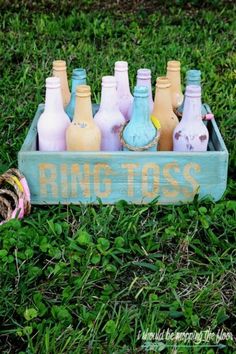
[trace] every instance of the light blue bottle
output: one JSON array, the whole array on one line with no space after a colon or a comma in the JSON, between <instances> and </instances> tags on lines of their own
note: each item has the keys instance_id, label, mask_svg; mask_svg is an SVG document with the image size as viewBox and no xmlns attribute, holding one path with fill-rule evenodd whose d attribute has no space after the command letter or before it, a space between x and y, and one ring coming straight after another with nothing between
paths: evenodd
<instances>
[{"instance_id":1,"label":"light blue bottle","mask_svg":"<svg viewBox=\"0 0 236 354\"><path fill-rule=\"evenodd\" d=\"M124 146L123 151L135 151L135 148L140 148L144 147L153 141L157 134L157 131L150 119L149 104L149 94L147 86L135 86L134 91L134 99L132 109L131 119L127 125L124 129L122 137L123 137L124 142L130 147ZM157 151L157 144L145 150L146 151Z\"/></svg>"},{"instance_id":2,"label":"light blue bottle","mask_svg":"<svg viewBox=\"0 0 236 354\"><path fill-rule=\"evenodd\" d=\"M188 70L186 74L186 87L190 85L199 86L201 87L201 71L199 70ZM208 104L204 103L203 102L201 109L201 113L203 118L208 119L212 119L213 117L213 115L210 108ZM178 116L182 116L183 112L185 97L182 103L177 109L177 114Z\"/></svg>"},{"instance_id":3,"label":"light blue bottle","mask_svg":"<svg viewBox=\"0 0 236 354\"><path fill-rule=\"evenodd\" d=\"M70 101L65 110L71 121L73 120L75 106L76 92L76 87L80 85L86 85L86 70L82 68L77 68L73 70L72 75L72 84L71 97Z\"/></svg>"}]
</instances>

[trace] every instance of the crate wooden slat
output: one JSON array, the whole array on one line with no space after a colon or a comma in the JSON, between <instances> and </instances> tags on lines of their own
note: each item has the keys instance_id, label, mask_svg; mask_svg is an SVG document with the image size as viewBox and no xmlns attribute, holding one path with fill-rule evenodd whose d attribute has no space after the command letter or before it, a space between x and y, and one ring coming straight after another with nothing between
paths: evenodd
<instances>
[{"instance_id":1,"label":"crate wooden slat","mask_svg":"<svg viewBox=\"0 0 236 354\"><path fill-rule=\"evenodd\" d=\"M197 192L200 198L210 196L215 200L220 200L226 188L228 163L228 152L220 133L215 120L207 122L210 135L209 147L207 152L188 153L172 152L62 152L37 152L37 122L44 106L40 104L26 138L18 155L18 167L26 177L30 187L33 204L61 204L97 203L99 197L104 204L112 204L121 199L138 204L145 204L158 197L158 204L176 204L191 201Z\"/></svg>"}]
</instances>

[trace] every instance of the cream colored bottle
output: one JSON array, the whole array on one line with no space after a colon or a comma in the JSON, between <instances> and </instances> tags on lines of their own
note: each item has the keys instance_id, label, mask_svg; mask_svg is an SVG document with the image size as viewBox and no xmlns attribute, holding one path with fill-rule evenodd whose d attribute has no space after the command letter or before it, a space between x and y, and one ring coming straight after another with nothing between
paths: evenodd
<instances>
[{"instance_id":1,"label":"cream colored bottle","mask_svg":"<svg viewBox=\"0 0 236 354\"><path fill-rule=\"evenodd\" d=\"M180 62L178 61L168 61L167 66L167 75L166 75L170 81L171 85L171 94L172 106L174 111L182 104L183 100L183 95L181 87L181 83L180 66Z\"/></svg>"},{"instance_id":2,"label":"cream colored bottle","mask_svg":"<svg viewBox=\"0 0 236 354\"><path fill-rule=\"evenodd\" d=\"M90 86L86 85L77 86L76 93L76 99L74 115L72 122L67 129L66 134L66 142L68 151L99 151L101 146L101 133L99 129L93 120L91 98L91 93Z\"/></svg>"},{"instance_id":3,"label":"cream colored bottle","mask_svg":"<svg viewBox=\"0 0 236 354\"><path fill-rule=\"evenodd\" d=\"M160 137L158 147L158 151L173 151L173 132L175 128L179 122L177 117L174 113L172 108L170 87L171 87L170 80L166 77L158 77L156 83L156 88L154 104L152 115L159 120L161 126L160 131Z\"/></svg>"},{"instance_id":4,"label":"cream colored bottle","mask_svg":"<svg viewBox=\"0 0 236 354\"><path fill-rule=\"evenodd\" d=\"M57 60L53 61L53 76L60 78L61 84L61 89L62 93L63 103L64 108L69 104L70 100L70 92L68 83L67 74L66 62L62 60Z\"/></svg>"}]
</instances>

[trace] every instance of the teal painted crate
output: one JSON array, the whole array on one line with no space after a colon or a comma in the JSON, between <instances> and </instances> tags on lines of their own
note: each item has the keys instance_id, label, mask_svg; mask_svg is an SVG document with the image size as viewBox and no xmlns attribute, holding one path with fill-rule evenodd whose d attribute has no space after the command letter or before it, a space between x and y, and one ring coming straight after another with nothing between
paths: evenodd
<instances>
[{"instance_id":1,"label":"teal painted crate","mask_svg":"<svg viewBox=\"0 0 236 354\"><path fill-rule=\"evenodd\" d=\"M210 135L209 147L207 152L188 153L172 152L62 152L40 152L36 150L37 144L37 122L44 106L40 104L27 136L18 155L18 162L19 168L26 177L29 184L33 204L61 204L97 203L99 197L104 204L112 204L121 199L138 204L145 204L158 197L158 204L176 204L191 201L197 192L200 198L210 196L215 200L220 200L226 188L228 163L228 152L214 119L207 122Z\"/></svg>"}]
</instances>

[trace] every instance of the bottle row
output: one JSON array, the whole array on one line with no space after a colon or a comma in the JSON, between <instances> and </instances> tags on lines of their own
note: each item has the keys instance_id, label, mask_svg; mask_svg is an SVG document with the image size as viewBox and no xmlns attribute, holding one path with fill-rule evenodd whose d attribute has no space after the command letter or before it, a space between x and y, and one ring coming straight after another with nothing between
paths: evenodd
<instances>
[{"instance_id":1,"label":"bottle row","mask_svg":"<svg viewBox=\"0 0 236 354\"><path fill-rule=\"evenodd\" d=\"M128 62L118 60L115 64L114 76L102 76L102 85L100 106L91 104L91 91L90 86L86 85L86 69L74 69L72 75L72 85L70 93L67 76L66 61L56 60L53 64L53 77L46 78L46 91L45 108L38 121L38 139L40 151L117 151L121 150L132 151L206 151L209 138L209 133L202 119L212 119L213 116L208 105L201 103L201 72L197 70L188 70L186 77L186 84L185 95L182 94L181 85L180 61L168 61L166 76L156 78L156 84L155 97L153 102L150 69L138 69L137 74L137 81L132 96L130 89L128 71Z\"/></svg>"}]
</instances>

